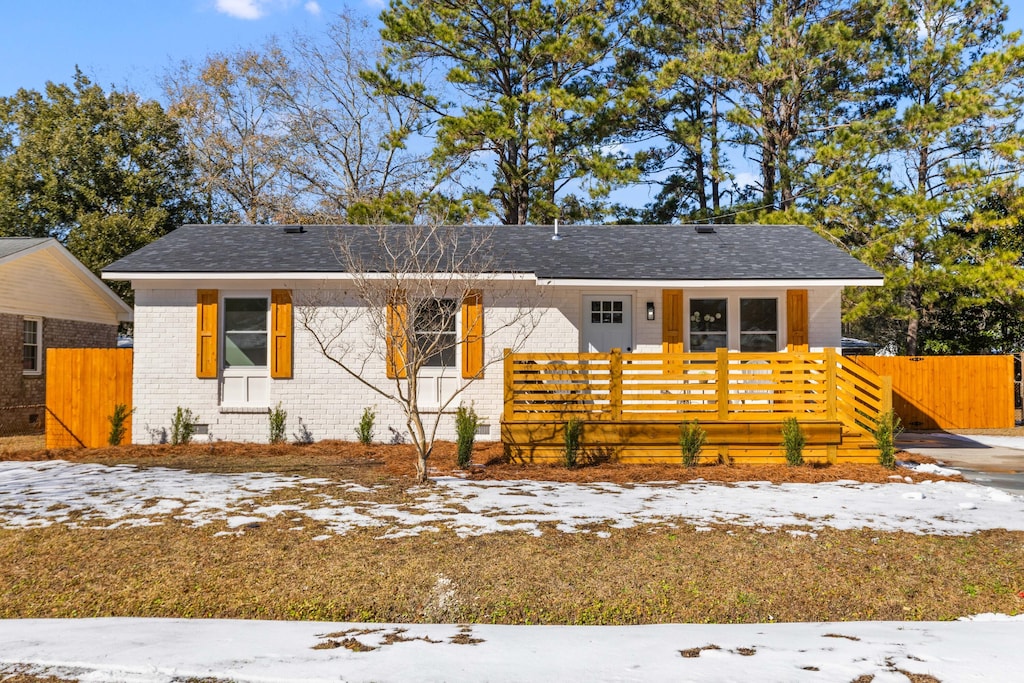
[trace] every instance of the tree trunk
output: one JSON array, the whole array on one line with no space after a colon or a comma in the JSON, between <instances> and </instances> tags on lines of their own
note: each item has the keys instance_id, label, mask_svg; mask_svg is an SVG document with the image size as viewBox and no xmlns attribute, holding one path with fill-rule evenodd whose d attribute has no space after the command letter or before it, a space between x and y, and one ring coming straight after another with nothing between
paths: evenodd
<instances>
[{"instance_id":1,"label":"tree trunk","mask_svg":"<svg viewBox=\"0 0 1024 683\"><path fill-rule=\"evenodd\" d=\"M711 97L710 136L710 159L711 195L713 212L717 216L720 210L721 191L720 186L721 171L720 164L720 144L718 134L718 87L717 80L713 86Z\"/></svg>"}]
</instances>

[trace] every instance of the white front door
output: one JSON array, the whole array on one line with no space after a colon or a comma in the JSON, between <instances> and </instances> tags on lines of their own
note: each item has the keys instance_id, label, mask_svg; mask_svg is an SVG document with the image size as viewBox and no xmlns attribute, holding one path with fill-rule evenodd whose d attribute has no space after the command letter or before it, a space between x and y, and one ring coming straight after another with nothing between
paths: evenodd
<instances>
[{"instance_id":1,"label":"white front door","mask_svg":"<svg viewBox=\"0 0 1024 683\"><path fill-rule=\"evenodd\" d=\"M586 295L583 301L583 312L581 350L585 352L596 352L605 353L616 347L625 352L632 351L632 297L628 295Z\"/></svg>"}]
</instances>

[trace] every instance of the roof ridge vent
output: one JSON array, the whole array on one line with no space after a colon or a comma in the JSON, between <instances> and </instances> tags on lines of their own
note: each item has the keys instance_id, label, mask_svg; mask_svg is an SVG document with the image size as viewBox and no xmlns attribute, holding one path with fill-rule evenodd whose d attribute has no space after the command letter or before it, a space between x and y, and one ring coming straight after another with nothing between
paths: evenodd
<instances>
[{"instance_id":1,"label":"roof ridge vent","mask_svg":"<svg viewBox=\"0 0 1024 683\"><path fill-rule=\"evenodd\" d=\"M698 234L715 234L716 232L714 225L695 225L695 232Z\"/></svg>"},{"instance_id":2,"label":"roof ridge vent","mask_svg":"<svg viewBox=\"0 0 1024 683\"><path fill-rule=\"evenodd\" d=\"M306 232L302 225L296 226L283 226L283 232L287 234L301 234Z\"/></svg>"}]
</instances>

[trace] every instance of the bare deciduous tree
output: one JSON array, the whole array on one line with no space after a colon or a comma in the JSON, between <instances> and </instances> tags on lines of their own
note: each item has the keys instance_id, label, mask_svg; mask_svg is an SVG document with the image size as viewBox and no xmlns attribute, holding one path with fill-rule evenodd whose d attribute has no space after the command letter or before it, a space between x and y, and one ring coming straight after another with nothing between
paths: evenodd
<instances>
[{"instance_id":1,"label":"bare deciduous tree","mask_svg":"<svg viewBox=\"0 0 1024 683\"><path fill-rule=\"evenodd\" d=\"M428 482L427 465L444 412L455 406L467 388L482 377L488 367L501 362L503 348L519 349L540 321L541 289L519 273L503 272L492 250L489 230L480 226L412 225L341 229L335 252L351 283L348 288L322 288L297 301L297 318L324 356L359 383L400 407L417 453L417 481ZM426 369L440 368L456 381L443 384L436 405L422 406L420 386ZM462 367L454 367L461 354ZM500 338L500 344L487 343Z\"/></svg>"}]
</instances>

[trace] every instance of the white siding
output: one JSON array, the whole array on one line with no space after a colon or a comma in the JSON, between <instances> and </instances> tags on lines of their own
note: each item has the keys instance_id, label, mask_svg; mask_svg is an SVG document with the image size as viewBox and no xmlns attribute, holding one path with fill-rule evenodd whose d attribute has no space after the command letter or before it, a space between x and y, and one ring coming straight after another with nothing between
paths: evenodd
<instances>
[{"instance_id":1,"label":"white siding","mask_svg":"<svg viewBox=\"0 0 1024 683\"><path fill-rule=\"evenodd\" d=\"M41 249L0 264L0 312L114 325L118 324L117 311L112 308L110 301L85 282L81 276L51 249Z\"/></svg>"}]
</instances>

